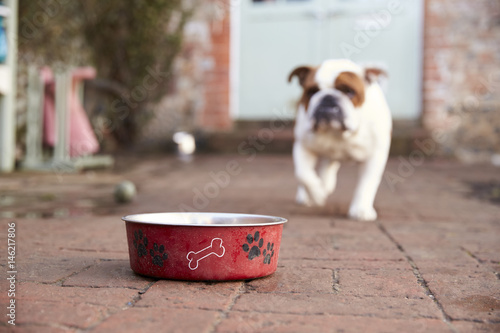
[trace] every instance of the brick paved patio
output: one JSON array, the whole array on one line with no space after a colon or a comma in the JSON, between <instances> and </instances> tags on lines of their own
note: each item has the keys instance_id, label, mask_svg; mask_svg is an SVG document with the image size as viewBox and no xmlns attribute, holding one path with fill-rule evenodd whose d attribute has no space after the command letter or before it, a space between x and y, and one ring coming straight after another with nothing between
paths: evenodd
<instances>
[{"instance_id":1,"label":"brick paved patio","mask_svg":"<svg viewBox=\"0 0 500 333\"><path fill-rule=\"evenodd\" d=\"M250 161L250 156L222 155L199 155L192 164L184 164L171 157L151 157L140 160L118 159L117 171L101 171L78 174L51 173L45 174L21 173L0 176L0 237L2 257L1 266L2 272L0 301L3 311L0 332L365 332L500 332L500 205L475 198L468 183L499 183L500 169L490 166L465 166L449 161L429 161L417 166L399 158L391 159L376 202L380 217L376 223L353 222L345 218L356 175L355 165L345 165L340 172L338 188L325 209L302 208L294 204L295 181L290 155L261 155ZM134 274L129 267L124 224L119 217L130 213L176 211L185 205L211 211L269 214L289 218L284 231L277 272L272 276L251 281L200 283L149 279ZM16 261L17 267L15 328L7 324L9 282L6 278L7 266L7 231L9 222L16 222ZM214 182L212 175L226 169L228 161L236 161L241 169L239 175L232 176L228 185L219 187L218 195L199 199L206 185ZM128 178L137 184L138 196L134 202L124 205L114 204L112 194L115 183Z\"/></svg>"}]
</instances>

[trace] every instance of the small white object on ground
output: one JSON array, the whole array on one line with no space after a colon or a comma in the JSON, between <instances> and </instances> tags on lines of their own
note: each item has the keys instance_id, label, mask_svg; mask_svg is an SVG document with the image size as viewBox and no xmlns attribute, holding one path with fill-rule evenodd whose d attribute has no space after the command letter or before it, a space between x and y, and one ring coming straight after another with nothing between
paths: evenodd
<instances>
[{"instance_id":1,"label":"small white object on ground","mask_svg":"<svg viewBox=\"0 0 500 333\"><path fill-rule=\"evenodd\" d=\"M495 166L500 167L500 154L493 154L491 157L491 163Z\"/></svg>"},{"instance_id":2,"label":"small white object on ground","mask_svg":"<svg viewBox=\"0 0 500 333\"><path fill-rule=\"evenodd\" d=\"M189 162L192 160L192 156L196 149L196 144L195 139L193 135L183 131L181 132L176 132L173 136L173 142L177 143L179 156L182 161Z\"/></svg>"}]
</instances>

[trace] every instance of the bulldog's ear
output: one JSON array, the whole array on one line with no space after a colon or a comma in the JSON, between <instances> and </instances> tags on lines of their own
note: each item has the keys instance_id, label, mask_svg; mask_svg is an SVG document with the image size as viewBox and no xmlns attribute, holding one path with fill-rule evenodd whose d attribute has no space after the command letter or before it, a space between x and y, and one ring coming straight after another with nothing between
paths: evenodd
<instances>
[{"instance_id":1,"label":"bulldog's ear","mask_svg":"<svg viewBox=\"0 0 500 333\"><path fill-rule=\"evenodd\" d=\"M298 76L299 83L303 88L306 79L308 75L313 68L309 66L300 66L296 68L290 73L290 74L288 78L288 82L291 82L294 76Z\"/></svg>"},{"instance_id":2,"label":"bulldog's ear","mask_svg":"<svg viewBox=\"0 0 500 333\"><path fill-rule=\"evenodd\" d=\"M367 82L371 84L371 83L379 81L382 77L386 77L388 76L386 71L380 68L376 67L367 67L366 69L365 67L365 72L364 77Z\"/></svg>"}]
</instances>

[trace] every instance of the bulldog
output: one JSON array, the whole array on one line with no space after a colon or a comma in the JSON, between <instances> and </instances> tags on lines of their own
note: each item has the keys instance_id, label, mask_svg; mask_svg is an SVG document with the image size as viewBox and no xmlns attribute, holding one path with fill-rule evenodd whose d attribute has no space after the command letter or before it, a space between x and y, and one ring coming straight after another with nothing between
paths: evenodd
<instances>
[{"instance_id":1,"label":"bulldog","mask_svg":"<svg viewBox=\"0 0 500 333\"><path fill-rule=\"evenodd\" d=\"M303 91L298 107L294 132L293 158L296 176L299 182L296 199L299 204L310 206L324 206L327 198L335 189L338 170L342 161L352 160L360 163L359 178L348 212L348 218L365 221L376 220L377 214L373 206L374 201L388 158L392 132L392 121L391 114L379 82L380 77L385 76L385 71L375 67L363 67L346 59L325 60L320 66L301 66L294 69L287 78L289 83L296 76Z\"/></svg>"}]
</instances>

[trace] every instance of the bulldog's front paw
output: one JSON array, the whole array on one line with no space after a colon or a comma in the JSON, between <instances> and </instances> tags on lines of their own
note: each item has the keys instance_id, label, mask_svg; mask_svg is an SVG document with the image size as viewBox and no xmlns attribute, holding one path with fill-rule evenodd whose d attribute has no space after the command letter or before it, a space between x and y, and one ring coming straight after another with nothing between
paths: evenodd
<instances>
[{"instance_id":1,"label":"bulldog's front paw","mask_svg":"<svg viewBox=\"0 0 500 333\"><path fill-rule=\"evenodd\" d=\"M297 204L302 205L308 207L312 206L312 202L307 192L304 187L300 186L297 191L296 198L296 200L295 198Z\"/></svg>"},{"instance_id":2,"label":"bulldog's front paw","mask_svg":"<svg viewBox=\"0 0 500 333\"><path fill-rule=\"evenodd\" d=\"M311 192L312 205L321 207L325 205L328 195L329 194L325 191L321 189L315 189L315 190Z\"/></svg>"},{"instance_id":3,"label":"bulldog's front paw","mask_svg":"<svg viewBox=\"0 0 500 333\"><path fill-rule=\"evenodd\" d=\"M370 206L370 207L355 206L351 206L348 213L348 217L355 220L362 221L373 221L377 219L377 214L374 208Z\"/></svg>"},{"instance_id":4,"label":"bulldog's front paw","mask_svg":"<svg viewBox=\"0 0 500 333\"><path fill-rule=\"evenodd\" d=\"M324 206L328 195L324 190L318 189L314 190L309 194L304 187L299 187L296 197L296 203L309 207L316 206Z\"/></svg>"}]
</instances>

